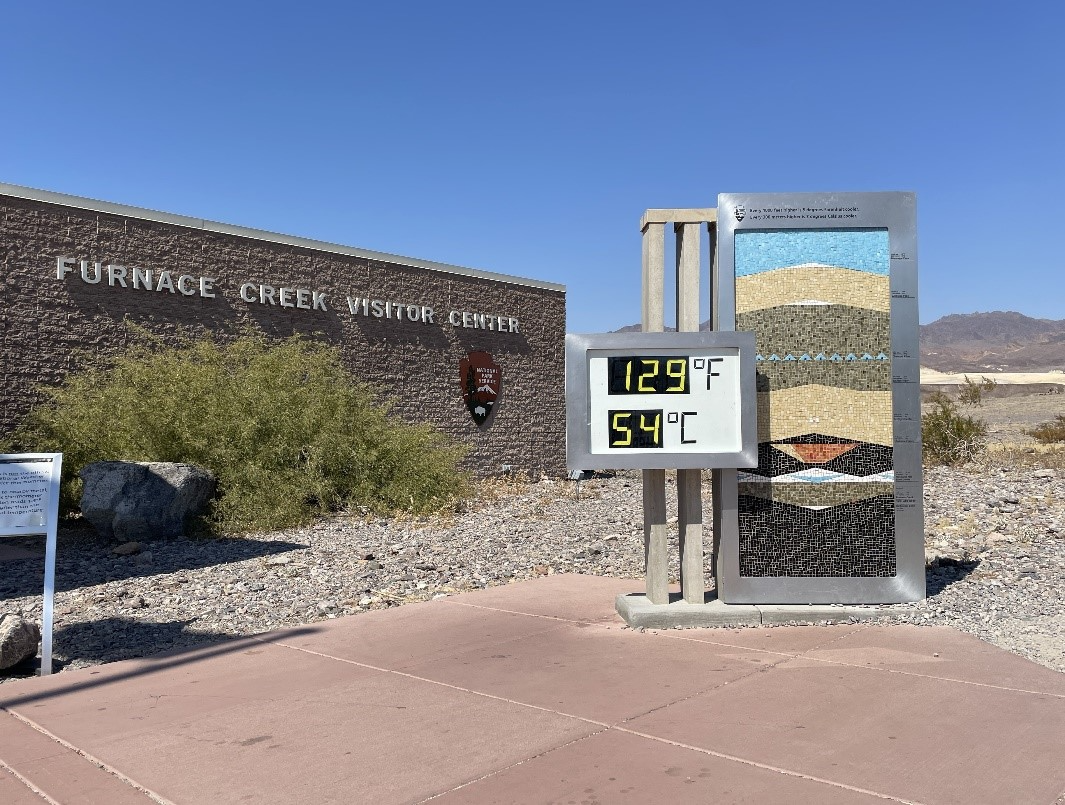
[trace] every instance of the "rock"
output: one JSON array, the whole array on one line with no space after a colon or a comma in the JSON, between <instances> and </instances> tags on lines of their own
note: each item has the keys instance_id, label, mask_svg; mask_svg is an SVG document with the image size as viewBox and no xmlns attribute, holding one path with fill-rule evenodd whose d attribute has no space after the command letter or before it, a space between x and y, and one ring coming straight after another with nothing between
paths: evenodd
<instances>
[{"instance_id":1,"label":"rock","mask_svg":"<svg viewBox=\"0 0 1065 805\"><path fill-rule=\"evenodd\" d=\"M0 669L10 668L25 660L35 656L41 639L40 628L34 623L14 614L4 614L0 619Z\"/></svg>"},{"instance_id":2,"label":"rock","mask_svg":"<svg viewBox=\"0 0 1065 805\"><path fill-rule=\"evenodd\" d=\"M1045 479L1052 479L1056 477L1056 473L1054 469L1047 468L1038 470L1032 473L1032 478Z\"/></svg>"},{"instance_id":3,"label":"rock","mask_svg":"<svg viewBox=\"0 0 1065 805\"><path fill-rule=\"evenodd\" d=\"M316 610L319 615L326 615L338 612L339 606L335 600L322 600L317 603Z\"/></svg>"},{"instance_id":4,"label":"rock","mask_svg":"<svg viewBox=\"0 0 1065 805\"><path fill-rule=\"evenodd\" d=\"M127 542L122 544L121 544L112 549L112 553L118 556L130 556L139 553L141 549L139 542Z\"/></svg>"},{"instance_id":5,"label":"rock","mask_svg":"<svg viewBox=\"0 0 1065 805\"><path fill-rule=\"evenodd\" d=\"M926 567L932 568L945 567L943 568L960 566L970 558L963 548L931 547L926 547L925 552L925 557Z\"/></svg>"},{"instance_id":6,"label":"rock","mask_svg":"<svg viewBox=\"0 0 1065 805\"><path fill-rule=\"evenodd\" d=\"M81 505L82 514L101 535L125 541L176 537L182 534L189 519L203 512L215 491L216 481L210 473L194 465L177 463L108 461L88 464L79 474L84 483Z\"/></svg>"}]
</instances>

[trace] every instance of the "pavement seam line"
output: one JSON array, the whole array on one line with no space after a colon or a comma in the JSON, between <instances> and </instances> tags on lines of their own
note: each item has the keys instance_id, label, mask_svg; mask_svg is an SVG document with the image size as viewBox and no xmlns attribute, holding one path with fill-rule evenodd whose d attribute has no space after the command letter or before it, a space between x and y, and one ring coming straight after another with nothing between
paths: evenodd
<instances>
[{"instance_id":1,"label":"pavement seam line","mask_svg":"<svg viewBox=\"0 0 1065 805\"><path fill-rule=\"evenodd\" d=\"M610 728L610 724L585 717L575 715L525 702L515 700L441 681L418 676L407 672L381 667L304 648L279 642L274 642L271 644L316 656L380 672L401 676L412 680L426 683L482 697L573 719L604 728ZM270 643L271 641L262 640L261 642Z\"/></svg>"},{"instance_id":2,"label":"pavement seam line","mask_svg":"<svg viewBox=\"0 0 1065 805\"><path fill-rule=\"evenodd\" d=\"M160 805L178 805L137 782L114 767L56 735L27 717L13 710L3 708L8 713L28 726L50 738L65 748L74 753L143 794Z\"/></svg>"},{"instance_id":3,"label":"pavement seam line","mask_svg":"<svg viewBox=\"0 0 1065 805\"><path fill-rule=\"evenodd\" d=\"M730 679L654 707L644 712L633 715L623 719L617 724L623 724L646 716L659 711L721 689L731 684L737 683L752 677L757 674L767 672L791 658L783 657L777 662L767 666L751 669L749 673L744 674L734 679Z\"/></svg>"},{"instance_id":4,"label":"pavement seam line","mask_svg":"<svg viewBox=\"0 0 1065 805\"><path fill-rule=\"evenodd\" d=\"M912 672L899 669L860 665L841 661L815 657L802 657L806 659L841 666L928 679L998 690L1006 692L1045 696L1061 699L1065 699L1065 694L1061 694L1044 691L1026 689L973 681Z\"/></svg>"},{"instance_id":5,"label":"pavement seam line","mask_svg":"<svg viewBox=\"0 0 1065 805\"><path fill-rule=\"evenodd\" d=\"M449 601L449 603L467 607L505 613L552 620L568 623L581 624L596 624L598 621L573 619L525 612L518 610L505 609L498 607L492 607L456 601Z\"/></svg>"},{"instance_id":6,"label":"pavement seam line","mask_svg":"<svg viewBox=\"0 0 1065 805\"><path fill-rule=\"evenodd\" d=\"M703 640L678 634L670 634L666 630L652 632L657 636L661 636L670 639L697 643L747 651L769 654L787 659L797 659L803 657L807 651L819 650L823 646L818 646L798 652L777 651L750 646L746 646L709 640ZM843 635L824 644L827 645L847 636Z\"/></svg>"},{"instance_id":7,"label":"pavement seam line","mask_svg":"<svg viewBox=\"0 0 1065 805\"><path fill-rule=\"evenodd\" d=\"M1 759L0 760L0 767L7 771L20 782L33 792L51 805L63 805L50 796L31 781Z\"/></svg>"},{"instance_id":8,"label":"pavement seam line","mask_svg":"<svg viewBox=\"0 0 1065 805\"><path fill-rule=\"evenodd\" d=\"M770 650L691 638L678 635L670 635L657 632L656 634L672 639L777 655L791 659L805 659L823 663L887 673L892 673L999 690L1011 692L1046 696L1065 699L1065 694L1061 694L1044 691L1026 689L927 674L923 674L897 669L851 663L806 655L807 651L821 650L824 646L819 646L796 653L778 652ZM845 637L841 636L825 645Z\"/></svg>"},{"instance_id":9,"label":"pavement seam line","mask_svg":"<svg viewBox=\"0 0 1065 805\"><path fill-rule=\"evenodd\" d=\"M749 759L656 736L615 725L612 729L646 739L689 750L773 772L815 782L850 791L864 794L904 805L924 805L918 801L904 799L887 794L823 778L789 769L774 766Z\"/></svg>"},{"instance_id":10,"label":"pavement seam line","mask_svg":"<svg viewBox=\"0 0 1065 805\"><path fill-rule=\"evenodd\" d=\"M470 694L564 717L601 727L607 730L613 729L639 737L737 762L770 771L874 796L903 805L923 805L919 802L902 799L881 793L770 765L751 760L677 742L588 718L455 685L426 678L403 672L376 666L282 643L273 643L290 649L372 670L388 673ZM438 797L447 792L442 792L432 797ZM517 763L506 768L521 764Z\"/></svg>"},{"instance_id":11,"label":"pavement seam line","mask_svg":"<svg viewBox=\"0 0 1065 805\"><path fill-rule=\"evenodd\" d=\"M467 781L451 788L437 793L418 801L417 805L430 801L470 786L498 775L552 753L561 750L588 739L608 732L610 728L604 728L542 751L504 767L485 774L478 778Z\"/></svg>"}]
</instances>

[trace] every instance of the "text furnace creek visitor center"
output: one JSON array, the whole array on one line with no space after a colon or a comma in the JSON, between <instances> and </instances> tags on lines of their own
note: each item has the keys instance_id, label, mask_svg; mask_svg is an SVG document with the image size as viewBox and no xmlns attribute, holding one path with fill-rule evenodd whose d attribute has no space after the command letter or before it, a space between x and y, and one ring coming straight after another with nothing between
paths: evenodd
<instances>
[{"instance_id":1,"label":"text furnace creek visitor center","mask_svg":"<svg viewBox=\"0 0 1065 805\"><path fill-rule=\"evenodd\" d=\"M353 376L371 384L394 414L408 421L428 423L469 447L466 468L483 475L513 472L559 475L565 473L564 341L565 333L565 289L562 285L415 259L0 183L0 342L3 346L0 391L0 433L14 427L38 399L38 384L57 384L86 354L111 355L136 337L126 321L174 343L210 332L223 339L251 330L279 338L300 334L336 345Z\"/></svg>"}]
</instances>

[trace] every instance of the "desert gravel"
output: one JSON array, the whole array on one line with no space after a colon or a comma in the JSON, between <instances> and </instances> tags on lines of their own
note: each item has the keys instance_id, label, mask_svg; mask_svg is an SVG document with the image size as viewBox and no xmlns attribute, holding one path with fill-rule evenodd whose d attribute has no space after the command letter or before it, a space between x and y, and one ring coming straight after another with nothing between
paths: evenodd
<instances>
[{"instance_id":1,"label":"desert gravel","mask_svg":"<svg viewBox=\"0 0 1065 805\"><path fill-rule=\"evenodd\" d=\"M546 480L536 483L496 482L463 512L421 520L337 516L294 530L221 539L184 538L121 546L99 538L87 527L62 529L58 552L54 655L63 668L76 668L331 618L342 617L552 573L572 572L634 579L633 591L642 589L643 555L640 476L623 472L582 481ZM985 466L971 469L931 468L924 473L928 598L910 607L898 607L888 621L951 626L1059 671L1065 671L1065 469ZM0 561L0 612L16 612L40 621L42 558ZM33 672L23 667L0 673L0 681ZM709 524L709 482L703 491ZM40 549L40 542L22 541L18 545Z\"/></svg>"}]
</instances>

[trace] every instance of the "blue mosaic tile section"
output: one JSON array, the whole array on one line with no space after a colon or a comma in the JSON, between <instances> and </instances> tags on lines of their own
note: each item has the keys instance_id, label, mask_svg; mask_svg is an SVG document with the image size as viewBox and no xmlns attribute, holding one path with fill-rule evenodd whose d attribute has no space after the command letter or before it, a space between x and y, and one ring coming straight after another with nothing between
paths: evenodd
<instances>
[{"instance_id":1,"label":"blue mosaic tile section","mask_svg":"<svg viewBox=\"0 0 1065 805\"><path fill-rule=\"evenodd\" d=\"M876 229L858 230L781 230L767 231L749 230L735 233L735 269L737 277L747 276L771 270L808 263L816 263L888 276L890 268L889 231Z\"/></svg>"}]
</instances>

